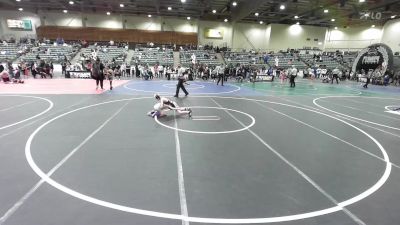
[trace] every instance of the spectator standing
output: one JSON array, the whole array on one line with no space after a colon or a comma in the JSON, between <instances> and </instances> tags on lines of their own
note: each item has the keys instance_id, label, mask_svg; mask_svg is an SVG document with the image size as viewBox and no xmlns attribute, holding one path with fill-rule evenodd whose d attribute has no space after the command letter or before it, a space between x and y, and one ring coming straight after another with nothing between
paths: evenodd
<instances>
[{"instance_id":1,"label":"spectator standing","mask_svg":"<svg viewBox=\"0 0 400 225\"><path fill-rule=\"evenodd\" d=\"M104 90L103 86L104 76L103 72L104 66L100 61L100 60L98 57L95 62L92 66L92 76L96 81L96 90L98 90L100 84L101 89Z\"/></svg>"},{"instance_id":2,"label":"spectator standing","mask_svg":"<svg viewBox=\"0 0 400 225\"><path fill-rule=\"evenodd\" d=\"M127 75L126 70L127 67L125 63L121 63L123 64L120 66L121 75L124 77L128 76Z\"/></svg>"},{"instance_id":3,"label":"spectator standing","mask_svg":"<svg viewBox=\"0 0 400 225\"><path fill-rule=\"evenodd\" d=\"M109 80L110 88L111 91L113 88L112 84L114 76L114 71L109 67L111 66L106 66L106 68L104 70L105 77Z\"/></svg>"}]
</instances>

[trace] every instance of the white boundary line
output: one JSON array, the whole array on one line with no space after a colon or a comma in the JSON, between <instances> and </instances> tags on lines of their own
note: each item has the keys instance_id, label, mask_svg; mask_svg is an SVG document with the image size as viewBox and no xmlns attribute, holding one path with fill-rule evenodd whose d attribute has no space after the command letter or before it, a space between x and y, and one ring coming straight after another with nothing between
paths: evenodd
<instances>
[{"instance_id":1,"label":"white boundary line","mask_svg":"<svg viewBox=\"0 0 400 225\"><path fill-rule=\"evenodd\" d=\"M399 135L374 127L346 117L338 115L334 115L336 116L343 119L356 123L360 125L365 126L369 128L377 130L391 135L400 138L400 135ZM379 159L383 161L385 161L385 160L378 156L363 149L348 142L344 140L339 139L343 142L353 147L358 149L363 152L371 156ZM302 104L283 98L278 98L295 104L296 104L300 106L309 108L313 110L320 111L322 110L317 108L316 108ZM393 166L400 169L400 165L394 164L396 163L391 162L392 166ZM330 134L317 128L315 128L319 131L323 133L325 133L330 136ZM301 121L300 122L300 123L304 123L307 126L309 126L314 129L311 125L308 124ZM257 103L266 108L268 108L258 102ZM333 137L333 138L338 139L338 137L334 136Z\"/></svg>"},{"instance_id":2,"label":"white boundary line","mask_svg":"<svg viewBox=\"0 0 400 225\"><path fill-rule=\"evenodd\" d=\"M320 108L333 113L347 117L352 119L357 120L368 123L383 127L400 131L400 128L393 127L378 123L370 121L355 117L353 117L349 115L337 112L338 111L331 110L318 104L317 101L321 99L334 98L365 98L384 99L391 99L398 100L400 99L389 98L377 97L373 97L355 96L327 96L323 97L319 97L313 100L314 105L315 105Z\"/></svg>"},{"instance_id":3,"label":"white boundary line","mask_svg":"<svg viewBox=\"0 0 400 225\"><path fill-rule=\"evenodd\" d=\"M297 167L282 155L275 149L267 143L258 135L253 131L250 129L246 130L249 132L265 146L279 158L294 170L302 177L308 182L323 195L330 201L334 204L338 206L357 223L360 225L365 225L365 223L352 213L350 211L339 205L338 201L335 199L320 186L312 179L300 169ZM246 126L243 123L228 111L225 112L229 115L242 126ZM211 98L212 101L220 107L223 107L217 102ZM261 105L261 103L257 102L256 103ZM277 112L281 113L278 111L273 110L273 111Z\"/></svg>"},{"instance_id":4,"label":"white boundary line","mask_svg":"<svg viewBox=\"0 0 400 225\"><path fill-rule=\"evenodd\" d=\"M87 137L76 147L45 175L48 177L52 176L58 169L80 149L84 145L92 138L103 128L116 116L118 115L129 102L127 102L118 110L104 122L95 130ZM33 195L36 191L46 180L42 178L36 185L32 188L16 203L0 218L0 225L2 224L19 209L19 207L23 205L27 199L29 199L31 195Z\"/></svg>"},{"instance_id":5,"label":"white boundary line","mask_svg":"<svg viewBox=\"0 0 400 225\"><path fill-rule=\"evenodd\" d=\"M388 119L400 121L400 119L398 118L393 117L385 115L384 116L382 112L380 113L373 112L361 109L354 107L349 106L342 104L334 103L330 102L327 100L319 100L325 102L326 102L330 104L345 108L351 109L356 111L360 111L365 113L377 116L380 116ZM398 113L393 113L396 114ZM347 100L346 98L345 100Z\"/></svg>"},{"instance_id":6,"label":"white boundary line","mask_svg":"<svg viewBox=\"0 0 400 225\"><path fill-rule=\"evenodd\" d=\"M386 165L385 170L381 178L372 186L360 194L342 202L339 202L337 206L311 212L292 215L264 218L248 218L238 219L216 218L192 217L185 217L181 215L146 210L124 206L94 198L71 189L57 182L45 174L36 164L31 155L31 144L36 134L47 125L62 117L80 110L110 103L139 99L150 99L151 97L134 98L115 100L91 105L72 110L56 117L46 122L37 128L29 137L25 147L26 159L33 170L47 183L57 189L65 193L82 200L101 206L126 212L162 218L180 220L186 220L191 222L208 223L235 224L266 223L290 221L314 217L324 215L342 210L346 206L353 204L369 196L382 187L389 177L392 167L389 157L382 145L373 137L361 129L343 120L327 114L317 111L297 106L281 103L269 101L244 98L227 97L217 96L195 96L198 97L203 97L225 99L245 100L268 103L296 108L326 116L346 124L362 133L372 140L382 152Z\"/></svg>"},{"instance_id":7,"label":"white boundary line","mask_svg":"<svg viewBox=\"0 0 400 225\"><path fill-rule=\"evenodd\" d=\"M144 83L144 81L140 81L140 82L127 83L123 86L124 88L132 91L150 93L157 93L167 95L176 94L173 92L160 92L156 90L152 90L152 91L138 89L132 88L129 87L130 84ZM191 95L210 95L227 94L239 91L241 90L241 87L232 84L228 84L225 86L231 86L236 88L235 90L215 93L194 93ZM163 81L148 81L151 82L160 82L169 83L171 82Z\"/></svg>"},{"instance_id":8,"label":"white boundary line","mask_svg":"<svg viewBox=\"0 0 400 225\"><path fill-rule=\"evenodd\" d=\"M42 115L46 113L52 109L54 105L52 101L48 99L40 97L35 96L19 95L0 95L0 97L20 97L33 98L43 100L48 102L49 103L49 107L45 110L40 113L28 118L11 124L0 127L0 131L1 130L17 125L22 123L33 119Z\"/></svg>"},{"instance_id":9,"label":"white boundary line","mask_svg":"<svg viewBox=\"0 0 400 225\"><path fill-rule=\"evenodd\" d=\"M388 111L385 111L385 112L397 115L400 115L400 111L399 110L395 111L389 108L394 107L400 108L398 107L400 107L399 105L393 106L395 105L391 105L389 106L385 106L385 109ZM398 120L400 119L395 119Z\"/></svg>"},{"instance_id":10,"label":"white boundary line","mask_svg":"<svg viewBox=\"0 0 400 225\"><path fill-rule=\"evenodd\" d=\"M203 119L199 118L192 118L193 121L218 121L221 119L219 118L201 118Z\"/></svg>"},{"instance_id":11,"label":"white boundary line","mask_svg":"<svg viewBox=\"0 0 400 225\"><path fill-rule=\"evenodd\" d=\"M195 134L226 134L240 132L248 129L254 125L255 123L255 118L252 116L246 113L236 110L232 109L215 107L199 106L191 106L190 108L194 109L198 108L205 109L215 109L226 110L242 114L250 118L251 119L251 123L249 125L242 127L244 128L239 129L224 131L202 131L188 130L175 127L169 126L165 124L160 122L157 117L154 117L155 121L160 125L173 130L177 130L183 132Z\"/></svg>"},{"instance_id":12,"label":"white boundary line","mask_svg":"<svg viewBox=\"0 0 400 225\"><path fill-rule=\"evenodd\" d=\"M244 87L249 89L253 91L256 91L261 92L265 94L267 92L277 93L281 94L278 96L315 96L319 96L332 95L332 93L324 94L319 94L321 93L316 94L310 93L292 94L290 94L286 93L290 90L294 90L289 88L287 89L282 89L281 91L264 89L258 88L254 88L247 86L240 85L242 86L240 87ZM353 89L349 91L357 91L357 93L354 93L355 96L363 94L362 93L362 92L356 89ZM349 94L353 94L351 93L347 93L347 95ZM308 90L304 89L302 89L306 91ZM275 95L270 95L273 96L277 96Z\"/></svg>"},{"instance_id":13,"label":"white boundary line","mask_svg":"<svg viewBox=\"0 0 400 225\"><path fill-rule=\"evenodd\" d=\"M88 99L86 98L83 99L71 105L65 107L61 109L57 110L54 112L50 113L47 115L39 119L37 119L21 126L8 132L4 134L0 135L0 139L4 137L12 134L18 131L35 123L41 120L43 120L47 118L65 110L73 107L82 103Z\"/></svg>"},{"instance_id":14,"label":"white boundary line","mask_svg":"<svg viewBox=\"0 0 400 225\"><path fill-rule=\"evenodd\" d=\"M26 102L15 106L7 107L9 108L0 109L0 112L8 111L9 110L20 107L22 106L31 104L36 102L39 100L34 100L36 101L32 101Z\"/></svg>"},{"instance_id":15,"label":"white boundary line","mask_svg":"<svg viewBox=\"0 0 400 225\"><path fill-rule=\"evenodd\" d=\"M390 106L385 106L385 109L389 111L393 109L390 108L397 107L395 108L400 108L400 105L388 105Z\"/></svg>"},{"instance_id":16,"label":"white boundary line","mask_svg":"<svg viewBox=\"0 0 400 225\"><path fill-rule=\"evenodd\" d=\"M188 213L186 197L185 186L183 171L183 167L182 163L181 152L179 136L179 133L177 129L174 132L175 136L176 150L177 165L178 173L178 179L179 189L180 203L181 213L184 217L188 217ZM178 126L175 111L174 113L174 120L175 128L178 128ZM185 220L182 220L182 225L189 225L189 221Z\"/></svg>"},{"instance_id":17,"label":"white boundary line","mask_svg":"<svg viewBox=\"0 0 400 225\"><path fill-rule=\"evenodd\" d=\"M193 90L202 89L206 87L204 85L200 85L195 83L193 83L189 85L191 87L186 87L188 86L184 87L188 90ZM176 84L164 84L161 86L172 89L176 89Z\"/></svg>"}]
</instances>

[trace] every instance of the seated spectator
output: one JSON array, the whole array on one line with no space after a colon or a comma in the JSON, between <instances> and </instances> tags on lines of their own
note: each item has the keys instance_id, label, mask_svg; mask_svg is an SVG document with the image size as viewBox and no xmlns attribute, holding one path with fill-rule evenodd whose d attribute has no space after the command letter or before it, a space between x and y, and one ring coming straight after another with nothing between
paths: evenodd
<instances>
[{"instance_id":1,"label":"seated spectator","mask_svg":"<svg viewBox=\"0 0 400 225\"><path fill-rule=\"evenodd\" d=\"M10 82L10 78L9 73L5 70L3 65L0 65L0 76L3 82L6 83Z\"/></svg>"},{"instance_id":2,"label":"seated spectator","mask_svg":"<svg viewBox=\"0 0 400 225\"><path fill-rule=\"evenodd\" d=\"M0 65L0 76L1 80L5 83L9 83L11 80L9 73L5 70L3 65ZM17 79L13 78L12 77L12 82L15 83L24 83L24 81L23 81L18 78Z\"/></svg>"}]
</instances>

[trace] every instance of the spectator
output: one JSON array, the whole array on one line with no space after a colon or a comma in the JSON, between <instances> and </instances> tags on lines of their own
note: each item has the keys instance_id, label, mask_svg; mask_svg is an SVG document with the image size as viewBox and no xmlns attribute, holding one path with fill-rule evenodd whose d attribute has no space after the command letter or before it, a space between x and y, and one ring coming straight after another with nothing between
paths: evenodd
<instances>
[{"instance_id":1,"label":"spectator","mask_svg":"<svg viewBox=\"0 0 400 225\"><path fill-rule=\"evenodd\" d=\"M96 90L98 90L100 84L101 89L104 90L103 86L104 76L103 71L104 67L105 66L101 63L99 58L98 57L92 67L92 76L96 81Z\"/></svg>"},{"instance_id":2,"label":"spectator","mask_svg":"<svg viewBox=\"0 0 400 225\"><path fill-rule=\"evenodd\" d=\"M5 70L3 65L0 64L0 76L3 82L6 83L10 82L10 78L9 73Z\"/></svg>"}]
</instances>

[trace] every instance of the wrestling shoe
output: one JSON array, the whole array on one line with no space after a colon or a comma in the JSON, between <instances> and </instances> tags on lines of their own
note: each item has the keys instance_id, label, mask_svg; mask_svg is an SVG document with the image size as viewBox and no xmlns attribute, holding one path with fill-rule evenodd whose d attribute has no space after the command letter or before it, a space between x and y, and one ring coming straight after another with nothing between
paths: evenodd
<instances>
[{"instance_id":1,"label":"wrestling shoe","mask_svg":"<svg viewBox=\"0 0 400 225\"><path fill-rule=\"evenodd\" d=\"M188 116L189 114L189 118L192 118L192 109L189 108L188 110L189 112Z\"/></svg>"}]
</instances>

